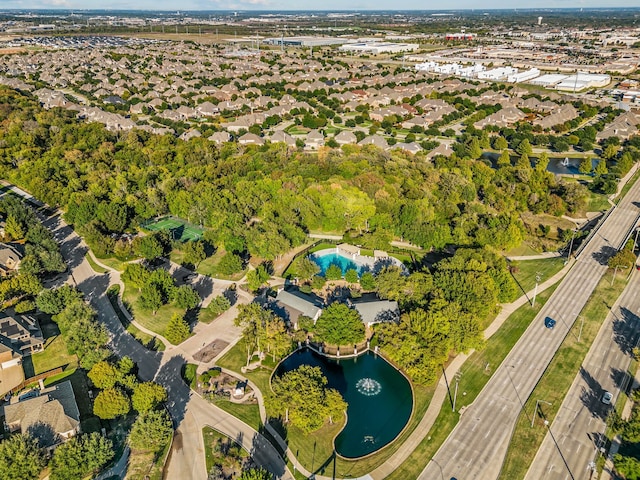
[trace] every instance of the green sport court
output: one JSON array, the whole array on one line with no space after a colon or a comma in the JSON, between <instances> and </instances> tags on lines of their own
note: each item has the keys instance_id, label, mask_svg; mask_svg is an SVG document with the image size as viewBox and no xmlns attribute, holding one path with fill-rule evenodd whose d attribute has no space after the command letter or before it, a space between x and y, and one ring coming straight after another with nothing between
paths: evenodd
<instances>
[{"instance_id":1,"label":"green sport court","mask_svg":"<svg viewBox=\"0 0 640 480\"><path fill-rule=\"evenodd\" d=\"M178 240L182 242L199 240L202 236L204 230L183 220L175 217L165 217L155 220L153 220L143 226L146 230L153 231L158 231L165 230L170 232L174 240Z\"/></svg>"}]
</instances>

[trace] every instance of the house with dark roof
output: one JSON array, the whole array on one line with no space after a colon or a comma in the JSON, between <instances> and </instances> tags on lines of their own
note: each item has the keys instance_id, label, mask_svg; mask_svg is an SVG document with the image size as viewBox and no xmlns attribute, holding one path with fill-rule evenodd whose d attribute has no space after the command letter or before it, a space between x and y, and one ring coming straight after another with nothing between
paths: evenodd
<instances>
[{"instance_id":1,"label":"house with dark roof","mask_svg":"<svg viewBox=\"0 0 640 480\"><path fill-rule=\"evenodd\" d=\"M39 395L10 404L4 408L6 426L10 432L20 432L24 434L28 434L37 440L40 446L44 448L52 448L74 436L80 432L80 414L75 398L73 388L69 380L59 384L39 391Z\"/></svg>"},{"instance_id":2,"label":"house with dark roof","mask_svg":"<svg viewBox=\"0 0 640 480\"><path fill-rule=\"evenodd\" d=\"M30 315L10 314L5 311L0 314L0 339L4 345L9 346L22 355L30 355L42 351L44 347L44 340L42 332L36 319Z\"/></svg>"},{"instance_id":3,"label":"house with dark roof","mask_svg":"<svg viewBox=\"0 0 640 480\"><path fill-rule=\"evenodd\" d=\"M373 324L385 322L397 321L400 315L398 304L396 301L382 300L373 295L368 295L357 299L349 300L348 305L358 311L364 324L370 328Z\"/></svg>"},{"instance_id":4,"label":"house with dark roof","mask_svg":"<svg viewBox=\"0 0 640 480\"><path fill-rule=\"evenodd\" d=\"M302 293L297 290L287 290L283 289L278 292L274 302L270 302L268 306L274 313L282 318L296 328L300 316L305 316L310 318L315 322L320 316L324 307L324 303L322 299L312 294L306 294Z\"/></svg>"}]
</instances>

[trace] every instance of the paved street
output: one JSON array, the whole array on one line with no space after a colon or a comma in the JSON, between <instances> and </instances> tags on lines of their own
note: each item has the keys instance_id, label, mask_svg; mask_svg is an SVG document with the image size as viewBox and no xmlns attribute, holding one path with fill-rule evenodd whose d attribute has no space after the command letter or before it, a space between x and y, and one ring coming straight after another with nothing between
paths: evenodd
<instances>
[{"instance_id":1,"label":"paved street","mask_svg":"<svg viewBox=\"0 0 640 480\"><path fill-rule=\"evenodd\" d=\"M589 465L594 459L604 441L603 434L605 427L606 415L612 407L605 405L600 401L605 390L614 394L613 405L621 389L625 388L632 379L626 374L631 358L631 351L640 338L640 319L635 312L640 311L640 297L636 294L640 286L640 274L634 271L632 279L607 317L564 401L545 438L526 476L526 480L587 478L585 472L591 473Z\"/></svg>"},{"instance_id":2,"label":"paved street","mask_svg":"<svg viewBox=\"0 0 640 480\"><path fill-rule=\"evenodd\" d=\"M640 198L640 182L637 182L621 202L608 217L581 253L576 263L471 406L465 411L455 429L430 462L418 478L429 480L440 478L476 479L489 480L498 477L509 443L512 430L522 407L605 271L608 258L619 248L629 230L634 226L640 212L637 203ZM544 323L546 316L556 320L556 326L552 329L545 328Z\"/></svg>"}]
</instances>

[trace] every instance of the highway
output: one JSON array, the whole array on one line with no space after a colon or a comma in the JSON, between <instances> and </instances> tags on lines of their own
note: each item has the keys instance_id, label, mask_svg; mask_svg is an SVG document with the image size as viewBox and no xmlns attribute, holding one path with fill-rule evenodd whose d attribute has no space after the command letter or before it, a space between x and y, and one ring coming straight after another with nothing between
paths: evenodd
<instances>
[{"instance_id":1,"label":"highway","mask_svg":"<svg viewBox=\"0 0 640 480\"><path fill-rule=\"evenodd\" d=\"M487 480L496 479L499 475L515 423L524 404L607 268L606 264L610 256L615 253L637 221L640 210L640 182L636 182L625 197L606 219L581 252L576 263L475 400L463 413L458 424L431 461L426 459L427 465L418 478L428 480L456 478L460 480L482 479ZM557 321L553 329L544 328L544 320L548 316Z\"/></svg>"},{"instance_id":2,"label":"highway","mask_svg":"<svg viewBox=\"0 0 640 480\"><path fill-rule=\"evenodd\" d=\"M590 463L594 460L604 442L606 416L612 407L601 402L603 392L608 391L614 394L612 402L614 405L620 391L625 389L631 380L626 372L631 360L631 351L640 338L640 319L635 312L640 311L640 297L636 294L640 286L640 274L634 271L632 278L607 317L582 365L580 373L575 379L560 408L524 480L587 478L585 472L591 473Z\"/></svg>"}]
</instances>

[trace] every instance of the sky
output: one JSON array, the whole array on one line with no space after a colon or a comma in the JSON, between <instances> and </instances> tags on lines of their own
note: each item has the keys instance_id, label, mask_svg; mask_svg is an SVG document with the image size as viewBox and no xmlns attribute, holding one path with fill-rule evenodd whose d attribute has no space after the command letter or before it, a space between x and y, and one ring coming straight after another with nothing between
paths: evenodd
<instances>
[{"instance_id":1,"label":"sky","mask_svg":"<svg viewBox=\"0 0 640 480\"><path fill-rule=\"evenodd\" d=\"M0 0L0 9L47 9L56 8L87 9L166 10L171 11L202 10L359 10L380 10L395 9L412 10L473 9L480 10L484 9L543 8L636 7L640 6L639 0L475 0L450 0L446 2L427 0L397 0L391 3L383 0L325 0L321 1L301 0L141 0L134 1L128 0Z\"/></svg>"}]
</instances>

